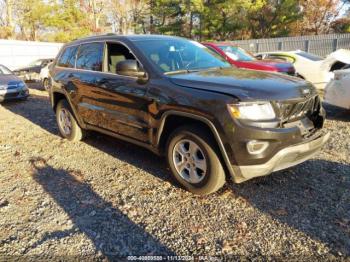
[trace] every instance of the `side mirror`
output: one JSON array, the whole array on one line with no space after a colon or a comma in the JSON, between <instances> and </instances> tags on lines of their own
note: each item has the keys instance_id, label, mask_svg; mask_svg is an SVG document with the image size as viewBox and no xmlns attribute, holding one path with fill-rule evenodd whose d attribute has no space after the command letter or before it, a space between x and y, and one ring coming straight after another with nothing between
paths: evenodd
<instances>
[{"instance_id":1,"label":"side mirror","mask_svg":"<svg viewBox=\"0 0 350 262\"><path fill-rule=\"evenodd\" d=\"M116 64L116 73L120 75L135 77L141 78L146 77L146 73L144 71L140 71L139 68L138 64L136 60L123 60L125 61L121 61Z\"/></svg>"}]
</instances>

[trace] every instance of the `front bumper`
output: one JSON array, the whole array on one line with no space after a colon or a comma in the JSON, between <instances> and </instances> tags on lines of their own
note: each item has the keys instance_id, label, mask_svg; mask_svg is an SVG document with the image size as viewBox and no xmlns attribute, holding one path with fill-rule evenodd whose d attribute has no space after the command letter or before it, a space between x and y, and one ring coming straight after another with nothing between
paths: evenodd
<instances>
[{"instance_id":1,"label":"front bumper","mask_svg":"<svg viewBox=\"0 0 350 262\"><path fill-rule=\"evenodd\" d=\"M241 175L239 179L234 179L239 183L251 179L255 177L264 176L276 171L288 168L294 166L303 162L309 159L315 155L323 146L329 138L330 134L328 133L324 135L319 135L313 139L306 142L291 146L283 149L273 156L270 160L263 164L253 165L239 166L240 171Z\"/></svg>"},{"instance_id":2,"label":"front bumper","mask_svg":"<svg viewBox=\"0 0 350 262\"><path fill-rule=\"evenodd\" d=\"M26 98L29 96L29 90L26 88L16 88L18 89L14 89L0 90L0 102L4 101L13 100L25 99Z\"/></svg>"}]
</instances>

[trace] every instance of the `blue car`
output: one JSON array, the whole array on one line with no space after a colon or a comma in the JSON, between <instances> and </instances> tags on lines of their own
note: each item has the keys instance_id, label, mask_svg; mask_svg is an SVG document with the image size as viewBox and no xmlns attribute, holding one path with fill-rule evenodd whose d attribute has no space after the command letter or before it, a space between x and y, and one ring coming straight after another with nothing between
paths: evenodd
<instances>
[{"instance_id":1,"label":"blue car","mask_svg":"<svg viewBox=\"0 0 350 262\"><path fill-rule=\"evenodd\" d=\"M0 65L0 102L10 100L24 100L29 96L29 92L28 88L24 82L24 81L20 79L20 78L13 74L13 72L6 67L2 65Z\"/></svg>"}]
</instances>

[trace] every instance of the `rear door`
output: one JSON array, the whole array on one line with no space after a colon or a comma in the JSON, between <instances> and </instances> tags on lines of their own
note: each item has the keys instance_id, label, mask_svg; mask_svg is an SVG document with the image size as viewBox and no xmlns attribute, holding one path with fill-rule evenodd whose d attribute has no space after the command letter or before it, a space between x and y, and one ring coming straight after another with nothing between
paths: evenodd
<instances>
[{"instance_id":1,"label":"rear door","mask_svg":"<svg viewBox=\"0 0 350 262\"><path fill-rule=\"evenodd\" d=\"M49 73L51 78L52 88L60 91L61 92L64 90L70 98L72 102L73 110L76 111L77 107L76 106L78 101L73 99L76 99L77 89L73 82L73 77L75 74L75 67L76 57L79 46L67 46L62 52L58 58L56 64L51 68ZM53 99L53 97L50 98Z\"/></svg>"}]
</instances>

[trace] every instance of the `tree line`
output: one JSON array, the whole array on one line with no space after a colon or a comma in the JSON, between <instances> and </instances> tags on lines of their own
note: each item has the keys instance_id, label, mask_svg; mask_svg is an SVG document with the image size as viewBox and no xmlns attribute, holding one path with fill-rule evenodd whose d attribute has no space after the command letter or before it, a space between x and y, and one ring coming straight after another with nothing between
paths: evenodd
<instances>
[{"instance_id":1,"label":"tree line","mask_svg":"<svg viewBox=\"0 0 350 262\"><path fill-rule=\"evenodd\" d=\"M202 41L207 40L219 40L217 41L256 38L266 38L273 37L350 32L350 20L346 12L344 16L340 18L340 14L344 9L348 1L334 0L0 0L0 39L15 39L41 41L65 42L88 35L114 32L120 34L142 33L178 35Z\"/></svg>"}]
</instances>

